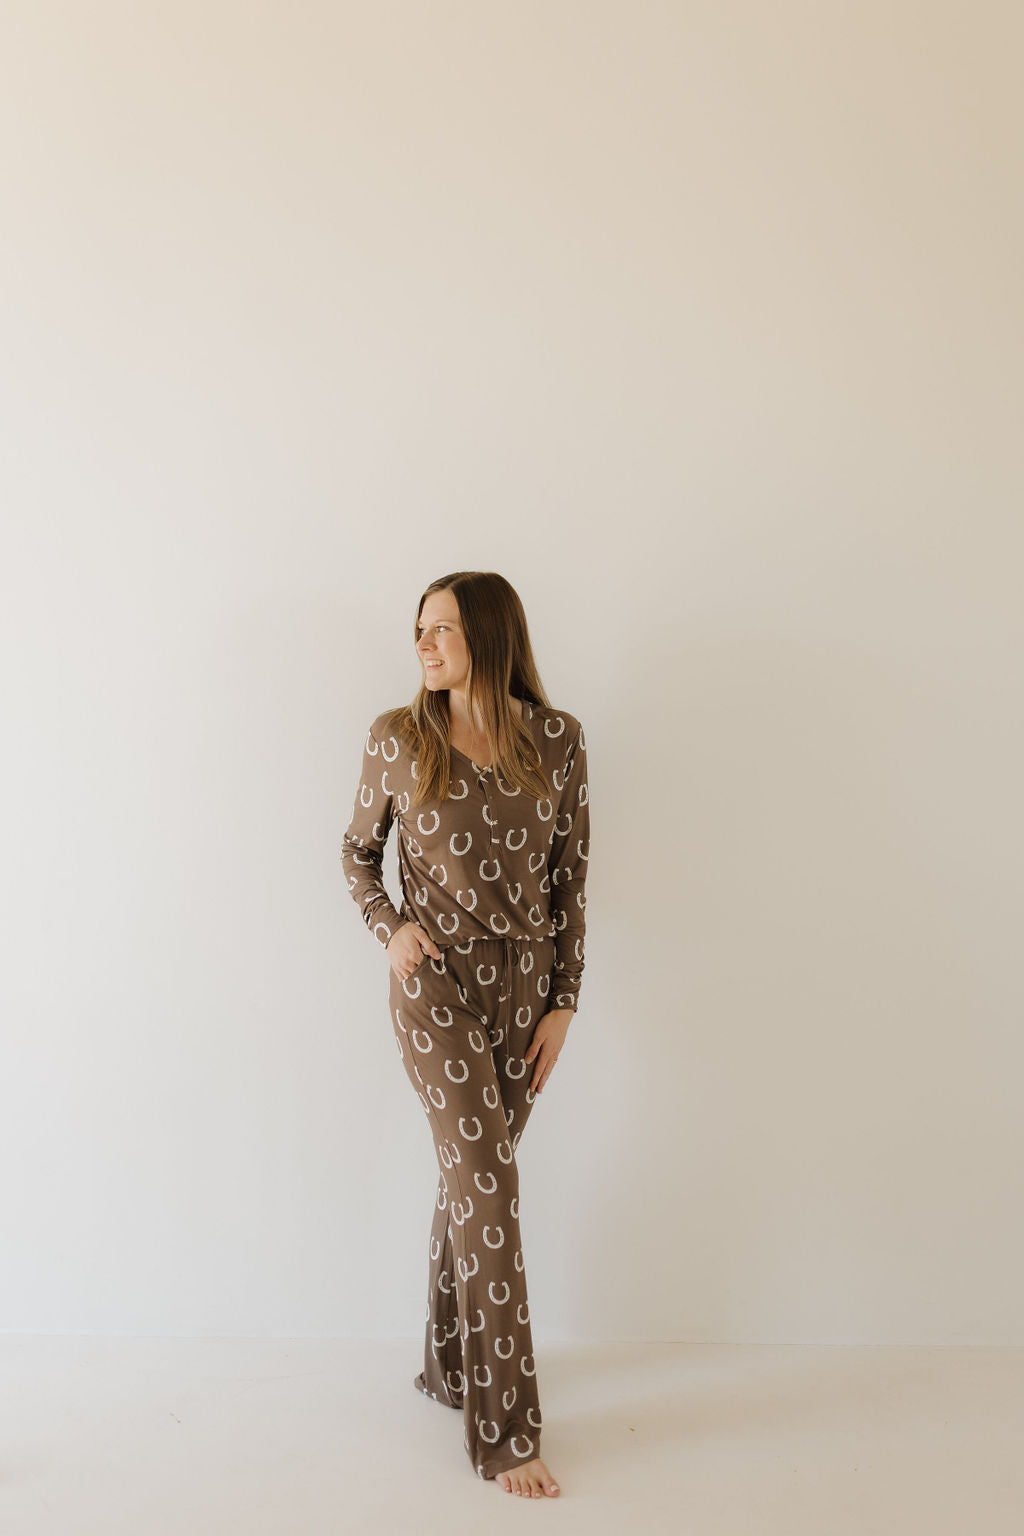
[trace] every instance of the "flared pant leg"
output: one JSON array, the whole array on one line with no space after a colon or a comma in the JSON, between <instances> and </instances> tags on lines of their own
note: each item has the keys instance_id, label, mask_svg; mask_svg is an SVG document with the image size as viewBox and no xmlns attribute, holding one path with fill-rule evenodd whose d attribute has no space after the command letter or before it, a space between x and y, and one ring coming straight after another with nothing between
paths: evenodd
<instances>
[{"instance_id":1,"label":"flared pant leg","mask_svg":"<svg viewBox=\"0 0 1024 1536\"><path fill-rule=\"evenodd\" d=\"M541 1418L519 1218L519 1184L516 1148L537 1096L528 1086L534 1070L523 1055L548 1004L554 956L554 939L487 939L449 947L440 960L425 959L404 982L390 972L389 999L397 1044L408 1075L431 1126L439 1168L439 1180L431 1228L424 1369L414 1380L420 1391L463 1411L466 1449L479 1476L487 1478L539 1455Z\"/></svg>"}]
</instances>

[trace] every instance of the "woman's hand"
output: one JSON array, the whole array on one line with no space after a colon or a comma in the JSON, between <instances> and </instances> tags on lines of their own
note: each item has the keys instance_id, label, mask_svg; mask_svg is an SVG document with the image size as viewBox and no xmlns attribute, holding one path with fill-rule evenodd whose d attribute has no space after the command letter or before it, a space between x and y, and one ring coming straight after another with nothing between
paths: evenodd
<instances>
[{"instance_id":1,"label":"woman's hand","mask_svg":"<svg viewBox=\"0 0 1024 1536\"><path fill-rule=\"evenodd\" d=\"M531 1091L541 1092L562 1049L574 1010L565 1008L551 1010L542 1016L537 1025L524 1057L527 1063L537 1061L530 1084Z\"/></svg>"},{"instance_id":2,"label":"woman's hand","mask_svg":"<svg viewBox=\"0 0 1024 1536\"><path fill-rule=\"evenodd\" d=\"M424 954L437 958L441 957L442 951L424 930L417 923L407 922L396 930L386 947L386 951L391 961L392 970L401 979L406 979L422 961Z\"/></svg>"}]
</instances>

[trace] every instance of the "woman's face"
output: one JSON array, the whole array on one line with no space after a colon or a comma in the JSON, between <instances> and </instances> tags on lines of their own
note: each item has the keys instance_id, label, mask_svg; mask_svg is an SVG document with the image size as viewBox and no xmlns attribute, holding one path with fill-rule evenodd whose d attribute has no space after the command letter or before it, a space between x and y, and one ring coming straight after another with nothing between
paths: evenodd
<instances>
[{"instance_id":1,"label":"woman's face","mask_svg":"<svg viewBox=\"0 0 1024 1536\"><path fill-rule=\"evenodd\" d=\"M464 688L469 666L469 653L454 592L446 589L428 595L423 605L418 622L416 646L424 671L425 685L432 690Z\"/></svg>"}]
</instances>

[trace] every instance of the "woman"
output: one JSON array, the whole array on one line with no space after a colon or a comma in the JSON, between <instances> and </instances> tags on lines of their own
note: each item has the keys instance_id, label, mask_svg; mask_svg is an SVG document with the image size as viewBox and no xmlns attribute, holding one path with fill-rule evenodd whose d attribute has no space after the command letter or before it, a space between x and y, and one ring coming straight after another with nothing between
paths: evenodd
<instances>
[{"instance_id":1,"label":"woman","mask_svg":"<svg viewBox=\"0 0 1024 1536\"><path fill-rule=\"evenodd\" d=\"M399 1054L430 1123L440 1172L431 1236L424 1368L414 1383L424 1394L463 1412L466 1449L478 1474L521 1496L557 1496L560 1490L540 1456L541 1419L520 1228L516 1147L537 1096L549 1080L578 1003L584 960L584 888L589 848L589 806L584 732L577 718L548 704L535 666L522 604L511 584L494 572L457 572L431 583L419 602L414 639L423 677L414 703L377 715L367 733L360 782L341 855L352 897L390 960L389 1003ZM397 820L402 906L396 911L381 880L382 854L392 821Z\"/></svg>"}]
</instances>

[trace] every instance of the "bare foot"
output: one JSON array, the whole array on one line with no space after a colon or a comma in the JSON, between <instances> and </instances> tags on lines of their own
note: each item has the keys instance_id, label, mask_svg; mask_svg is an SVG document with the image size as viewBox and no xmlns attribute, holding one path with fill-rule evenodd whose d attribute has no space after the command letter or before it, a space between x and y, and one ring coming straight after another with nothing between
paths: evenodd
<instances>
[{"instance_id":1,"label":"bare foot","mask_svg":"<svg viewBox=\"0 0 1024 1536\"><path fill-rule=\"evenodd\" d=\"M540 1458L535 1458L518 1466L495 1474L495 1481L507 1492L522 1496L531 1497L558 1496L560 1491L558 1486L545 1464Z\"/></svg>"}]
</instances>

